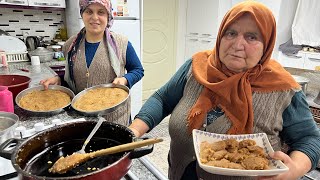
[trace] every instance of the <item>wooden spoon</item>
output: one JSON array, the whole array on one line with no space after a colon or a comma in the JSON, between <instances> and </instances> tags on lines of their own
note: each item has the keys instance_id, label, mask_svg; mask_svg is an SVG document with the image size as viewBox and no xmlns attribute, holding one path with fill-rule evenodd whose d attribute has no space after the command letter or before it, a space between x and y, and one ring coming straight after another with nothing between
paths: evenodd
<instances>
[{"instance_id":1,"label":"wooden spoon","mask_svg":"<svg viewBox=\"0 0 320 180\"><path fill-rule=\"evenodd\" d=\"M82 154L78 153L75 153L69 156L63 157L63 156L59 158L49 170L50 173L56 173L61 174L65 173L69 170L73 169L76 166L90 159L100 156L122 152L149 145L161 142L164 140L162 139L152 138L154 139L149 139L138 141L133 142L116 146L96 151L89 153Z\"/></svg>"}]
</instances>

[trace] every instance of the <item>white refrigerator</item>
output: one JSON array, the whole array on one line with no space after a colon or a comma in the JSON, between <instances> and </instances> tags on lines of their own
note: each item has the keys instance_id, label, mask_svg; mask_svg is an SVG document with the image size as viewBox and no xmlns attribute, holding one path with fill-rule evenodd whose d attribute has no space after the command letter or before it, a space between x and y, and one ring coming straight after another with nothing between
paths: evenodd
<instances>
[{"instance_id":1,"label":"white refrigerator","mask_svg":"<svg viewBox=\"0 0 320 180\"><path fill-rule=\"evenodd\" d=\"M141 62L142 60L142 7L143 0L111 0L113 8L114 22L111 30L118 33L122 34L128 37L129 40L132 44ZM69 37L78 33L80 29L84 26L79 12L79 8L78 1L71 0L67 1L66 15L67 29ZM142 81L140 81L131 88L131 111L132 119L137 114L140 109L142 105ZM123 16L117 16L117 14L123 14ZM120 12L120 10L124 10L126 12Z\"/></svg>"},{"instance_id":2,"label":"white refrigerator","mask_svg":"<svg viewBox=\"0 0 320 180\"><path fill-rule=\"evenodd\" d=\"M132 44L141 62L142 62L142 4L143 0L111 0L113 7L113 14L117 14L117 5L119 2L121 7L123 2L123 1L127 1L127 9L126 16L114 16L114 22L111 28L112 31L122 34L128 37L128 39ZM130 92L131 94L131 111L132 119L138 113L142 105L142 79L132 87Z\"/></svg>"}]
</instances>

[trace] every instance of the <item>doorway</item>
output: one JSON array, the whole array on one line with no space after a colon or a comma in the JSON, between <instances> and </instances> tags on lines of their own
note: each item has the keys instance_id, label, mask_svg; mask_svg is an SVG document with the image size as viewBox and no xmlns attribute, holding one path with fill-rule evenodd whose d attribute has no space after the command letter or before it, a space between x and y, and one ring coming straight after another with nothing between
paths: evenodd
<instances>
[{"instance_id":1,"label":"doorway","mask_svg":"<svg viewBox=\"0 0 320 180\"><path fill-rule=\"evenodd\" d=\"M167 82L176 71L176 43L177 39L176 35L177 21L177 14L178 0L143 0L143 48L142 52L143 60L143 64L145 71L145 75L143 79L143 93L142 98L144 102L158 89Z\"/></svg>"}]
</instances>

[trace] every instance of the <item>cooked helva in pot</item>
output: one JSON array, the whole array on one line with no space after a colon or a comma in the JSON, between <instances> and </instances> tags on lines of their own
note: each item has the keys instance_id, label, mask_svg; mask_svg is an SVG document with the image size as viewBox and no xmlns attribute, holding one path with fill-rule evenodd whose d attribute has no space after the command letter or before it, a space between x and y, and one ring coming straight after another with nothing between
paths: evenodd
<instances>
[{"instance_id":1,"label":"cooked helva in pot","mask_svg":"<svg viewBox=\"0 0 320 180\"><path fill-rule=\"evenodd\" d=\"M71 101L71 97L66 93L59 90L47 89L49 90L37 90L29 92L20 99L19 104L22 108L33 111L48 111L57 109L62 108L68 105Z\"/></svg>"},{"instance_id":2,"label":"cooked helva in pot","mask_svg":"<svg viewBox=\"0 0 320 180\"><path fill-rule=\"evenodd\" d=\"M109 108L114 106L120 103L128 97L128 92L123 89L119 88L111 87L113 88L107 87L102 87L100 88L92 89L83 95L74 103L74 107L79 110L86 111L97 111Z\"/></svg>"}]
</instances>

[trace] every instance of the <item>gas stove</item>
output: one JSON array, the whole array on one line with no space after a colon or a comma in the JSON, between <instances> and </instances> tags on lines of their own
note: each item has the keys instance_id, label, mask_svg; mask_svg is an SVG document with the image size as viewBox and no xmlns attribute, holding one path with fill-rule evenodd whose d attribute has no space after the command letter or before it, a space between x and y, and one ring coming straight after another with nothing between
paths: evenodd
<instances>
[{"instance_id":1,"label":"gas stove","mask_svg":"<svg viewBox=\"0 0 320 180\"><path fill-rule=\"evenodd\" d=\"M55 119L51 120L51 123L46 125L43 123L36 123L32 128L28 128L24 126L19 126L15 128L14 133L14 138L18 139L27 138L37 133L45 130L49 128L67 123L79 122L80 121L85 121L85 119L83 118L78 118L80 119L76 119L65 121L63 121L59 119ZM10 160L0 157L0 180L17 180L20 179L16 176L19 176L12 165L11 160ZM124 180L138 180L137 176L129 170L127 174L121 179ZM12 149L11 146L9 149L5 149L6 151Z\"/></svg>"},{"instance_id":2,"label":"gas stove","mask_svg":"<svg viewBox=\"0 0 320 180\"><path fill-rule=\"evenodd\" d=\"M63 121L59 119L53 119L50 124L46 125L43 123L38 123L34 124L33 128L28 128L24 126L19 126L15 128L14 133L14 138L20 139L25 138L27 138L37 133L47 129L55 126L60 125L67 123L71 123L81 121L85 121L85 119L83 118L78 118L80 119L75 119L67 121ZM11 160L10 160L0 157L0 180L4 180L8 179L13 180L17 180L17 174L14 168L11 163ZM7 150L11 150L9 149L4 149Z\"/></svg>"}]
</instances>

